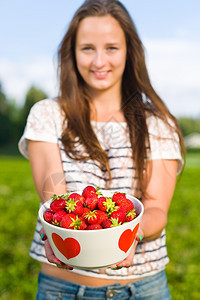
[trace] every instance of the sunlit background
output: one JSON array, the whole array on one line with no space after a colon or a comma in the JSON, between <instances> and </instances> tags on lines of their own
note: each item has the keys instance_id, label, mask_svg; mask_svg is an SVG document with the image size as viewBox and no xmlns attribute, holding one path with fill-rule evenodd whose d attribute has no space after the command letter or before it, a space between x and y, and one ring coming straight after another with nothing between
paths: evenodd
<instances>
[{"instance_id":1,"label":"sunlit background","mask_svg":"<svg viewBox=\"0 0 200 300\"><path fill-rule=\"evenodd\" d=\"M172 112L177 116L200 117L200 16L200 0L170 0L166 1L154 0L122 0L122 2L129 11L135 23L146 50L146 59L153 85ZM76 9L82 4L84 0L41 0L28 1L24 0L7 0L1 1L0 18L0 81L5 94L10 98L15 99L19 106L23 105L27 90L33 85L44 90L50 96L57 96L57 72L56 68L57 50L59 44Z\"/></svg>"}]
</instances>

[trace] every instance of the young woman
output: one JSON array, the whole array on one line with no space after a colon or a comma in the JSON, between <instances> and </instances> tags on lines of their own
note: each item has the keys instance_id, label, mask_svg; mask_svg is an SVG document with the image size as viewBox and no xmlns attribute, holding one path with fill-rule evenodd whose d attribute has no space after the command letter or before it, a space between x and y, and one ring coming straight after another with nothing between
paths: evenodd
<instances>
[{"instance_id":1,"label":"young woman","mask_svg":"<svg viewBox=\"0 0 200 300\"><path fill-rule=\"evenodd\" d=\"M175 118L170 113L152 86L147 72L143 47L132 20L123 5L118 0L87 0L76 12L59 48L60 94L56 99L46 99L35 104L31 110L24 133L19 143L19 147L23 155L30 159L35 186L42 202L47 201L53 193L59 194L81 190L87 185L96 185L100 188L123 192L136 196L142 201L145 210L139 231L144 240L138 242L136 249L123 261L107 269L91 270L79 270L63 264L54 255L39 222L38 222L30 253L33 258L41 261L37 299L170 299L164 270L169 260L167 254L165 239L165 229L168 211L176 183L176 175L182 170L183 139Z\"/></svg>"}]
</instances>

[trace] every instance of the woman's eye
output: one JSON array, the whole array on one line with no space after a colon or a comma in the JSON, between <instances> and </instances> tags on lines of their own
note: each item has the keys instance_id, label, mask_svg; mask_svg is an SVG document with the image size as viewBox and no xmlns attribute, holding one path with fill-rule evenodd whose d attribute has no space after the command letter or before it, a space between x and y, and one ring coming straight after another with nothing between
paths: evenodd
<instances>
[{"instance_id":1,"label":"woman's eye","mask_svg":"<svg viewBox=\"0 0 200 300\"><path fill-rule=\"evenodd\" d=\"M92 50L92 47L88 47L90 46L82 48L83 51L87 51Z\"/></svg>"},{"instance_id":2,"label":"woman's eye","mask_svg":"<svg viewBox=\"0 0 200 300\"><path fill-rule=\"evenodd\" d=\"M107 48L109 49L108 50L112 51L117 50L117 47L111 46Z\"/></svg>"}]
</instances>

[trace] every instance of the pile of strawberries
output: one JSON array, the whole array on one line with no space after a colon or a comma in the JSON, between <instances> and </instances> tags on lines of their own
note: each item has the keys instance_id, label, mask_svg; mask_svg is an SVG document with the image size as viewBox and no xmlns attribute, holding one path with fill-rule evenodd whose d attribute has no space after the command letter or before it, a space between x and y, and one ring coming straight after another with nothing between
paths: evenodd
<instances>
[{"instance_id":1,"label":"pile of strawberries","mask_svg":"<svg viewBox=\"0 0 200 300\"><path fill-rule=\"evenodd\" d=\"M55 195L52 197L52 201L50 205L50 208L45 211L43 215L45 221L49 223L63 228L79 230L92 230L103 229L118 226L126 222L129 222L135 218L136 214L132 200L127 199L125 194L119 192L113 193L112 197L106 197L102 195L100 191L96 188L92 186L86 186L81 194L75 193L68 194L64 194L59 196Z\"/></svg>"}]
</instances>

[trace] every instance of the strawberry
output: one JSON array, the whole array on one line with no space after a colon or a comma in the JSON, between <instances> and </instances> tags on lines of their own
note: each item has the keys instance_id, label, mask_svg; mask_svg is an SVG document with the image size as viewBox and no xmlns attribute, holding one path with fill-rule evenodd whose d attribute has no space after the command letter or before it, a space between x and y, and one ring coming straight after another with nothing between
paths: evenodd
<instances>
[{"instance_id":1,"label":"strawberry","mask_svg":"<svg viewBox=\"0 0 200 300\"><path fill-rule=\"evenodd\" d=\"M110 197L100 197L98 200L98 208L103 211L107 211L105 212L110 213L114 211L115 206L115 202L111 200L113 199Z\"/></svg>"},{"instance_id":2,"label":"strawberry","mask_svg":"<svg viewBox=\"0 0 200 300\"><path fill-rule=\"evenodd\" d=\"M70 198L70 196L66 202L66 203L65 207L67 212L69 213L73 213L79 216L82 215L83 211L83 204L81 200L74 200L74 198Z\"/></svg>"},{"instance_id":3,"label":"strawberry","mask_svg":"<svg viewBox=\"0 0 200 300\"><path fill-rule=\"evenodd\" d=\"M104 211L108 210L107 209L106 204L105 206L106 201L106 197L103 196L99 198L98 201L98 206L99 210Z\"/></svg>"},{"instance_id":4,"label":"strawberry","mask_svg":"<svg viewBox=\"0 0 200 300\"><path fill-rule=\"evenodd\" d=\"M126 199L125 193L117 192L113 194L112 199L115 203L121 199L125 199L124 200Z\"/></svg>"},{"instance_id":5,"label":"strawberry","mask_svg":"<svg viewBox=\"0 0 200 300\"><path fill-rule=\"evenodd\" d=\"M82 194L83 197L86 198L92 195L95 195L96 193L96 188L93 186L86 186L83 191Z\"/></svg>"},{"instance_id":6,"label":"strawberry","mask_svg":"<svg viewBox=\"0 0 200 300\"><path fill-rule=\"evenodd\" d=\"M58 210L60 211L55 212L54 216L53 214L52 224L55 225L59 226L62 219L67 213L63 210Z\"/></svg>"},{"instance_id":7,"label":"strawberry","mask_svg":"<svg viewBox=\"0 0 200 300\"><path fill-rule=\"evenodd\" d=\"M120 206L118 208L117 206L115 211L111 213L110 218L110 219L112 223L115 218L118 222L118 223L122 223L120 224L124 223L124 222L126 218L126 212L124 207Z\"/></svg>"},{"instance_id":8,"label":"strawberry","mask_svg":"<svg viewBox=\"0 0 200 300\"><path fill-rule=\"evenodd\" d=\"M54 212L61 210L63 210L65 207L66 199L58 197L55 194L52 199L53 200L50 205L50 209Z\"/></svg>"},{"instance_id":9,"label":"strawberry","mask_svg":"<svg viewBox=\"0 0 200 300\"><path fill-rule=\"evenodd\" d=\"M44 220L49 223L52 223L53 216L54 214L51 209L48 209L44 212L43 216Z\"/></svg>"},{"instance_id":10,"label":"strawberry","mask_svg":"<svg viewBox=\"0 0 200 300\"><path fill-rule=\"evenodd\" d=\"M80 216L79 219L81 221L80 226L78 229L81 230L85 230L86 229L88 225L83 217Z\"/></svg>"},{"instance_id":11,"label":"strawberry","mask_svg":"<svg viewBox=\"0 0 200 300\"><path fill-rule=\"evenodd\" d=\"M133 220L136 216L136 214L135 209L133 209L131 210L126 213L126 217L125 222L129 222Z\"/></svg>"},{"instance_id":12,"label":"strawberry","mask_svg":"<svg viewBox=\"0 0 200 300\"><path fill-rule=\"evenodd\" d=\"M71 227L73 227L73 223L76 218L76 215L74 214L68 214L64 217L63 217L60 223L60 226L64 228L70 229L74 229Z\"/></svg>"},{"instance_id":13,"label":"strawberry","mask_svg":"<svg viewBox=\"0 0 200 300\"><path fill-rule=\"evenodd\" d=\"M84 218L84 215L91 211L88 207L83 207L83 211L82 215Z\"/></svg>"},{"instance_id":14,"label":"strawberry","mask_svg":"<svg viewBox=\"0 0 200 300\"><path fill-rule=\"evenodd\" d=\"M82 219L81 221L78 216L72 213L70 214L65 214L67 215L63 217L60 224L61 227L69 229L74 229L76 230L80 228L82 223Z\"/></svg>"},{"instance_id":15,"label":"strawberry","mask_svg":"<svg viewBox=\"0 0 200 300\"><path fill-rule=\"evenodd\" d=\"M84 217L87 221L89 224L94 224L99 222L99 218L100 218L98 214L97 212L96 214L96 210L92 211L91 211L85 214Z\"/></svg>"},{"instance_id":16,"label":"strawberry","mask_svg":"<svg viewBox=\"0 0 200 300\"><path fill-rule=\"evenodd\" d=\"M108 216L106 212L100 210L96 210L96 214L100 215L99 216L99 220L98 223L101 224L104 220L108 219Z\"/></svg>"},{"instance_id":17,"label":"strawberry","mask_svg":"<svg viewBox=\"0 0 200 300\"><path fill-rule=\"evenodd\" d=\"M86 230L94 230L103 229L101 225L97 223L98 224L91 224L87 226Z\"/></svg>"},{"instance_id":18,"label":"strawberry","mask_svg":"<svg viewBox=\"0 0 200 300\"><path fill-rule=\"evenodd\" d=\"M110 219L106 219L102 221L101 226L106 229L107 228L111 228L112 227L112 223Z\"/></svg>"},{"instance_id":19,"label":"strawberry","mask_svg":"<svg viewBox=\"0 0 200 300\"><path fill-rule=\"evenodd\" d=\"M97 208L98 200L98 195L96 194L92 194L94 195L91 195L86 198L85 197L85 201L84 205L92 210L95 210Z\"/></svg>"},{"instance_id":20,"label":"strawberry","mask_svg":"<svg viewBox=\"0 0 200 300\"><path fill-rule=\"evenodd\" d=\"M132 201L129 199L124 199L126 200L121 200L116 202L116 205L121 206L123 206L125 208L126 212L127 212L134 209L134 205Z\"/></svg>"},{"instance_id":21,"label":"strawberry","mask_svg":"<svg viewBox=\"0 0 200 300\"><path fill-rule=\"evenodd\" d=\"M85 198L81 195L77 193L71 193L68 198L69 199L73 199L75 201L79 201L83 203L81 204L84 204Z\"/></svg>"}]
</instances>

